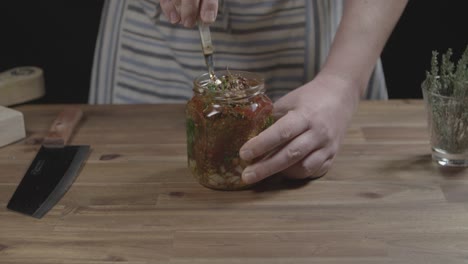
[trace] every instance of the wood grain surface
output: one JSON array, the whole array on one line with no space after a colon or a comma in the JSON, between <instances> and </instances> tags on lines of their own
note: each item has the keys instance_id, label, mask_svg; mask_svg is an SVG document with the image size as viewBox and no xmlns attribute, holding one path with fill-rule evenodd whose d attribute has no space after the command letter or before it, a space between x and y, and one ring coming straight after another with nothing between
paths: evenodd
<instances>
[{"instance_id":1,"label":"wood grain surface","mask_svg":"<svg viewBox=\"0 0 468 264\"><path fill-rule=\"evenodd\" d=\"M43 218L39 220L7 210L6 205L37 151L53 120L64 106L58 105L29 105L16 108L24 114L27 132L27 139L0 149L0 263L194 263L261 264L350 263L368 264L381 263L468 263L468 170L442 170L431 161L424 108L420 100L408 101L362 102L333 167L325 177L312 181L289 181L274 176L250 190L235 192L214 191L203 187L194 181L187 168L185 134L184 105L83 106L84 116L70 143L91 145L93 151L76 181L60 202Z\"/></svg>"}]
</instances>

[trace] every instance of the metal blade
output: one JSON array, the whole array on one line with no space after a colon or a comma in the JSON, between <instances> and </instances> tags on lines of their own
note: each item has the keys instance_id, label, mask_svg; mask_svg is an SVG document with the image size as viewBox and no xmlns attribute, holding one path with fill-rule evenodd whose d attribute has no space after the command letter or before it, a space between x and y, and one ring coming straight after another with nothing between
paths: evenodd
<instances>
[{"instance_id":1,"label":"metal blade","mask_svg":"<svg viewBox=\"0 0 468 264\"><path fill-rule=\"evenodd\" d=\"M90 146L67 146L62 148L50 148L42 147L39 151L16 190L7 206L8 209L12 210L38 218L41 218L57 203L70 187L77 175L81 166L86 159L90 150Z\"/></svg>"}]
</instances>

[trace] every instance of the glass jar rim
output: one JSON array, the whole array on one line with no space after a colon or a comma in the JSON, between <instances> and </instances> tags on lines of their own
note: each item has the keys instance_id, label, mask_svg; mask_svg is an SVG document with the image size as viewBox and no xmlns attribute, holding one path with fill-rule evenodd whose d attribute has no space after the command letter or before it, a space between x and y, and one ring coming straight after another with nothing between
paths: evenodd
<instances>
[{"instance_id":1,"label":"glass jar rim","mask_svg":"<svg viewBox=\"0 0 468 264\"><path fill-rule=\"evenodd\" d=\"M445 99L459 100L461 101L468 100L468 97L458 98L454 96L449 96L440 94L429 90L427 86L425 80L423 83L422 81L421 87L422 91L427 94ZM437 79L441 78L439 77L441 76L436 76ZM468 82L465 83L468 85Z\"/></svg>"},{"instance_id":2,"label":"glass jar rim","mask_svg":"<svg viewBox=\"0 0 468 264\"><path fill-rule=\"evenodd\" d=\"M265 92L264 78L261 74L253 72L244 71L236 70L222 70L215 72L215 76L223 76L229 74L236 76L240 76L245 78L248 80L255 81L256 85L249 86L248 88L230 93L226 93L226 91L213 91L209 90L208 86L208 82L211 78L209 73L204 73L195 78L193 82L193 89L194 93L202 95L210 94L214 99L224 100L241 99Z\"/></svg>"}]
</instances>

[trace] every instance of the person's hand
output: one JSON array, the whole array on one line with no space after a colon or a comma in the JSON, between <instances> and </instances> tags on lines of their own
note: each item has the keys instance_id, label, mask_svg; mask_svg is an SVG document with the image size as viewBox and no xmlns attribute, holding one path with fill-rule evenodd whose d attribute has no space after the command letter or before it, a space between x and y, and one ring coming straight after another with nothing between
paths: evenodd
<instances>
[{"instance_id":1,"label":"person's hand","mask_svg":"<svg viewBox=\"0 0 468 264\"><path fill-rule=\"evenodd\" d=\"M160 0L160 5L162 10L164 14L173 25L178 23L183 25L186 27L193 27L198 19L199 17L202 22L209 24L213 23L216 19L218 8L218 0Z\"/></svg>"},{"instance_id":2,"label":"person's hand","mask_svg":"<svg viewBox=\"0 0 468 264\"><path fill-rule=\"evenodd\" d=\"M359 90L352 83L333 76L318 75L316 79L286 95L276 102L274 106L274 117L280 117L274 124L264 131L244 144L240 150L240 156L243 160L256 161L244 169L242 179L247 183L254 183L279 172L288 177L301 179L311 177L323 176L329 169L339 148L355 109L359 101Z\"/></svg>"}]
</instances>

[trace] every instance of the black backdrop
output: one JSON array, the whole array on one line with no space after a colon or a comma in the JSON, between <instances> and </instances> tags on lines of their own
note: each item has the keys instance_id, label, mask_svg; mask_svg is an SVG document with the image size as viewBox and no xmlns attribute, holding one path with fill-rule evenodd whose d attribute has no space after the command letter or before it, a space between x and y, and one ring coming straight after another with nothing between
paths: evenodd
<instances>
[{"instance_id":1,"label":"black backdrop","mask_svg":"<svg viewBox=\"0 0 468 264\"><path fill-rule=\"evenodd\" d=\"M468 43L468 0L410 0L407 7L393 33L390 37L384 50L382 56L390 98L422 98L420 86L425 77L425 71L429 69L432 50L437 50L444 53L448 48L452 48L454 52L454 58L460 56Z\"/></svg>"},{"instance_id":2,"label":"black backdrop","mask_svg":"<svg viewBox=\"0 0 468 264\"><path fill-rule=\"evenodd\" d=\"M33 103L85 103L87 100L94 48L99 24L103 0L81 1L46 0L15 0L13 1L0 1L0 24L3 32L0 42L0 72L18 66L32 65L41 67L44 71L46 86L46 96Z\"/></svg>"},{"instance_id":3,"label":"black backdrop","mask_svg":"<svg viewBox=\"0 0 468 264\"><path fill-rule=\"evenodd\" d=\"M44 69L47 95L33 103L86 103L88 94L94 48L97 34L103 0L81 1L46 0L42 1L28 0L17 0L13 1L1 1L0 6L0 23L3 33L0 39L0 72L17 66L34 65ZM467 0L410 0L402 17L390 38L382 54L390 98L421 98L420 83L424 78L425 70L429 67L431 50L445 51L449 47L454 49L455 55L459 55L468 43Z\"/></svg>"}]
</instances>

